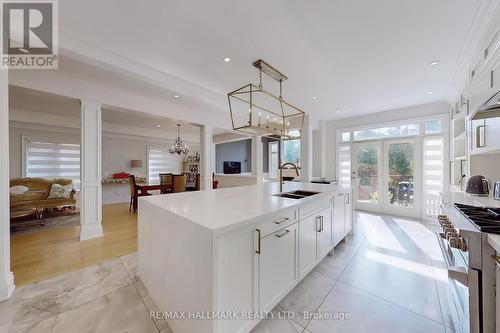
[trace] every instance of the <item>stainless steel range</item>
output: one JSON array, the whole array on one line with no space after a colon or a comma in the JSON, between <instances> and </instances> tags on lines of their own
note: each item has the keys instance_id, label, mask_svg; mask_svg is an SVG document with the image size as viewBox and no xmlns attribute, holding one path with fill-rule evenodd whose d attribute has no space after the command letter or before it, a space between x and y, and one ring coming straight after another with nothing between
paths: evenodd
<instances>
[{"instance_id":1,"label":"stainless steel range","mask_svg":"<svg viewBox=\"0 0 500 333\"><path fill-rule=\"evenodd\" d=\"M495 325L495 264L492 258L494 251L488 242L487 232L500 233L500 210L482 207L472 206L457 203L452 206L442 206L445 214L437 217L443 231L437 234L439 243L445 259L445 264L448 271L449 283L448 295L452 309L452 316L456 331L460 332L481 333L493 333Z\"/></svg>"}]
</instances>

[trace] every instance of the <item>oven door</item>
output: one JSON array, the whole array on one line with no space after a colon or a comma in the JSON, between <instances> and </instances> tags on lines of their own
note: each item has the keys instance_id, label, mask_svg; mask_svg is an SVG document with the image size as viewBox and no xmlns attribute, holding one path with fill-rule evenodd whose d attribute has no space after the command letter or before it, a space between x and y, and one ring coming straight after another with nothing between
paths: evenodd
<instances>
[{"instance_id":1,"label":"oven door","mask_svg":"<svg viewBox=\"0 0 500 333\"><path fill-rule=\"evenodd\" d=\"M437 238L444 258L444 262L448 275L448 290L447 295L450 308L450 312L453 322L455 331L465 333L480 333L479 321L479 288L478 271L469 268L463 255L459 249L451 248L443 233L438 233Z\"/></svg>"}]
</instances>

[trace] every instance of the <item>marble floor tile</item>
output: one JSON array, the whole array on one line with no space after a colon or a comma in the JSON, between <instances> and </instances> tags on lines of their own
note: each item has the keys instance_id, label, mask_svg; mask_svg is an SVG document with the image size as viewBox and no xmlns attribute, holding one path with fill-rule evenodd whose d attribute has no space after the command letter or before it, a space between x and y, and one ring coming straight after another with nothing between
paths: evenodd
<instances>
[{"instance_id":1,"label":"marble floor tile","mask_svg":"<svg viewBox=\"0 0 500 333\"><path fill-rule=\"evenodd\" d=\"M351 261L340 277L339 281L410 310L437 322L442 324L442 318L439 300L437 293L436 284L434 278L434 273L432 265L425 265L420 263L389 256L383 253L373 252L368 257L356 255Z\"/></svg>"},{"instance_id":2,"label":"marble floor tile","mask_svg":"<svg viewBox=\"0 0 500 333\"><path fill-rule=\"evenodd\" d=\"M286 318L279 318L278 315L279 311L275 310L273 312L274 316L273 318L269 318L261 321L251 332L252 333L310 333L298 324L291 320Z\"/></svg>"},{"instance_id":3,"label":"marble floor tile","mask_svg":"<svg viewBox=\"0 0 500 333\"><path fill-rule=\"evenodd\" d=\"M16 287L10 298L1 302L0 303L0 332L8 332L14 320L16 313L20 306L24 291L24 287Z\"/></svg>"},{"instance_id":4,"label":"marble floor tile","mask_svg":"<svg viewBox=\"0 0 500 333\"><path fill-rule=\"evenodd\" d=\"M313 271L319 272L325 276L327 276L333 280L334 281L335 281L339 278L342 273L344 268L339 265L337 265L338 261L337 258L334 253L334 256L327 256L315 267Z\"/></svg>"},{"instance_id":5,"label":"marble floor tile","mask_svg":"<svg viewBox=\"0 0 500 333\"><path fill-rule=\"evenodd\" d=\"M80 306L41 321L32 326L17 332L44 333L60 333L77 332L94 333L135 332L139 333L158 332L158 329L154 323L149 317L149 314L139 296L134 286L128 285L115 290Z\"/></svg>"},{"instance_id":6,"label":"marble floor tile","mask_svg":"<svg viewBox=\"0 0 500 333\"><path fill-rule=\"evenodd\" d=\"M22 299L14 321L12 329L14 332L23 331L41 321L47 319L63 312L68 311L124 286L131 284L131 280L126 272L122 262L118 259L114 259L99 264L75 271L63 274L54 278L46 280L33 284L25 286Z\"/></svg>"},{"instance_id":7,"label":"marble floor tile","mask_svg":"<svg viewBox=\"0 0 500 333\"><path fill-rule=\"evenodd\" d=\"M278 304L277 309L281 311L291 311L294 315L293 320L302 326L305 327L309 321L309 316L306 320L304 317L305 312L311 313L316 312L319 307L335 283L335 280L314 270L309 274Z\"/></svg>"},{"instance_id":8,"label":"marble floor tile","mask_svg":"<svg viewBox=\"0 0 500 333\"><path fill-rule=\"evenodd\" d=\"M325 315L329 314L338 316L337 319L313 319L306 328L310 333L349 333L372 332L393 332L416 333L444 333L444 327L434 322L402 308L385 301L381 300L362 291L347 285L338 281L319 309L319 313ZM351 316L347 319L347 315Z\"/></svg>"},{"instance_id":9,"label":"marble floor tile","mask_svg":"<svg viewBox=\"0 0 500 333\"><path fill-rule=\"evenodd\" d=\"M137 251L136 251L121 257L120 258L127 272L132 280L135 280L137 276L137 263L138 259L137 255Z\"/></svg>"},{"instance_id":10,"label":"marble floor tile","mask_svg":"<svg viewBox=\"0 0 500 333\"><path fill-rule=\"evenodd\" d=\"M143 283L137 275L136 278L133 282L134 285L137 290L139 295L148 311L152 311L155 312L160 311L153 299L148 292ZM165 332L170 332L172 331L166 320L154 318L155 323L160 330L165 330Z\"/></svg>"}]
</instances>

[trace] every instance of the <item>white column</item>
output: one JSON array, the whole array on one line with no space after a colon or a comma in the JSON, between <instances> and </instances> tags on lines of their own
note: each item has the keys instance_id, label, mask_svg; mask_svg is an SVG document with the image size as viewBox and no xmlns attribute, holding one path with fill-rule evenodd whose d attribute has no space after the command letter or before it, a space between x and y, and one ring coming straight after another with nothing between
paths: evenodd
<instances>
[{"instance_id":1,"label":"white column","mask_svg":"<svg viewBox=\"0 0 500 333\"><path fill-rule=\"evenodd\" d=\"M309 121L309 116L306 115L304 120L303 127L301 134L301 166L300 181L309 181L312 177L312 156L313 152L312 145L312 128Z\"/></svg>"},{"instance_id":2,"label":"white column","mask_svg":"<svg viewBox=\"0 0 500 333\"><path fill-rule=\"evenodd\" d=\"M5 69L0 69L0 150L2 153L0 160L0 249L0 301L10 297L14 289L14 279L13 274L10 269L10 218L9 214L10 210L9 197L9 121L8 82L8 71Z\"/></svg>"},{"instance_id":3,"label":"white column","mask_svg":"<svg viewBox=\"0 0 500 333\"><path fill-rule=\"evenodd\" d=\"M103 236L102 219L102 199L101 176L101 151L102 145L101 104L96 102L81 100L81 193L80 197L81 203L81 224L80 241Z\"/></svg>"},{"instance_id":4,"label":"white column","mask_svg":"<svg viewBox=\"0 0 500 333\"><path fill-rule=\"evenodd\" d=\"M213 145L212 143L213 139L212 128L203 124L200 128L200 184L201 190L207 190L212 189L212 165Z\"/></svg>"},{"instance_id":5,"label":"white column","mask_svg":"<svg viewBox=\"0 0 500 333\"><path fill-rule=\"evenodd\" d=\"M261 136L252 136L252 145L251 166L252 174L257 180L257 184L263 183L263 145Z\"/></svg>"},{"instance_id":6,"label":"white column","mask_svg":"<svg viewBox=\"0 0 500 333\"><path fill-rule=\"evenodd\" d=\"M319 122L320 144L320 158L321 162L320 173L320 177L326 178L327 176L327 165L326 161L327 157L326 141L326 123L325 121L321 121Z\"/></svg>"}]
</instances>

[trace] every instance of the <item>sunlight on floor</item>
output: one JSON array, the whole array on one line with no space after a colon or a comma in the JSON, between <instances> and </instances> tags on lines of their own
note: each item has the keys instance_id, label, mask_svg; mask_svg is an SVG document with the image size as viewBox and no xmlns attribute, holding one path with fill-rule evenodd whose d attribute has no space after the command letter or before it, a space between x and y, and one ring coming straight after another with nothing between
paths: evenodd
<instances>
[{"instance_id":1,"label":"sunlight on floor","mask_svg":"<svg viewBox=\"0 0 500 333\"><path fill-rule=\"evenodd\" d=\"M376 231L368 233L366 238L369 243L374 246L388 250L397 252L402 253L407 253L404 247L397 238L386 223L381 216L378 216L378 222Z\"/></svg>"},{"instance_id":2,"label":"sunlight on floor","mask_svg":"<svg viewBox=\"0 0 500 333\"><path fill-rule=\"evenodd\" d=\"M445 275L441 274L442 272L435 274L434 270L438 271L443 270L435 267L431 265L427 265L412 261L388 255L373 251L369 251L365 254L367 258L381 263L387 265L413 273L424 276L428 278L433 279L440 280L447 283L447 279L444 278Z\"/></svg>"}]
</instances>

